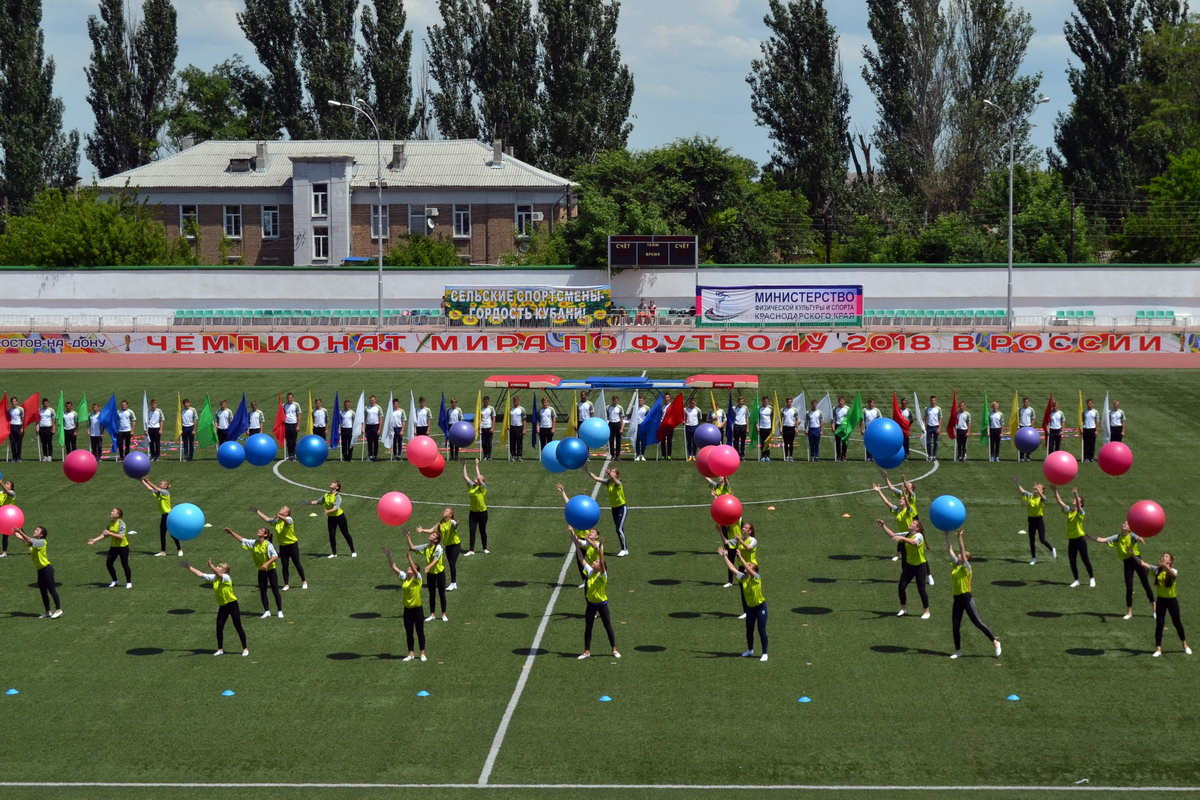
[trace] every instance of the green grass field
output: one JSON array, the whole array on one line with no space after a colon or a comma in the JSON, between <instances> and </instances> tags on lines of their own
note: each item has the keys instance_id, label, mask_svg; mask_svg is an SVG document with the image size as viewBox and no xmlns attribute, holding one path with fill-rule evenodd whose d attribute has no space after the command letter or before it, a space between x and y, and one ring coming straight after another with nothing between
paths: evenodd
<instances>
[{"instance_id":1,"label":"green grass field","mask_svg":"<svg viewBox=\"0 0 1200 800\"><path fill-rule=\"evenodd\" d=\"M186 547L189 560L230 560L253 656L213 658L215 605L211 590L157 552L157 509L149 494L110 463L87 485L68 484L58 464L39 464L29 436L25 463L0 465L16 486L28 526L46 524L66 615L43 621L32 566L16 540L0 566L0 683L21 693L0 698L6 743L0 762L0 797L164 797L164 788L12 786L3 782L321 783L341 786L237 789L237 797L384 797L401 790L345 784L476 784L545 612L550 617L488 780L497 797L694 796L702 789L652 790L647 786L1027 786L1200 787L1195 707L1200 658L1184 656L1169 625L1164 658L1153 659L1153 621L1138 588L1133 621L1125 621L1121 566L1113 550L1090 545L1099 587L1070 589L1062 514L1047 505L1048 531L1062 555L1030 567L1024 515L1010 478L1040 479L1040 464L1018 464L1008 442L1003 465L987 464L985 447L973 440L970 464L910 462L923 514L936 494L956 494L968 505L967 538L976 559L974 592L981 615L1005 644L1000 660L969 622L963 628L965 659L951 660L949 571L938 534L931 535L933 619L898 618L892 545L871 522L887 513L870 489L879 472L863 462L861 441L851 444L851 463L745 463L732 482L758 530L770 618L771 661L739 659L745 641L736 589L724 589L704 481L684 462L621 464L629 495L630 558L610 558L609 594L622 660L611 660L599 625L591 661L579 662L584 604L573 567L550 607L568 548L554 481L527 451L524 464L488 463L491 553L459 561L459 590L450 594L450 623L428 623L430 663L405 663L400 593L379 549L404 540L376 520L373 499L346 500L359 557L330 560L324 523L306 510L296 515L310 588L284 594L286 619L262 619L250 558L219 530L226 524L250 536L257 525L247 506L269 509L312 498L334 477L366 499L397 488L419 502L413 523L430 525L444 503L461 506L465 526L465 486L451 463L440 479L424 479L409 464L328 463L317 470L286 462L277 468L220 469L210 448L192 465L163 459L150 476L173 481L175 500L198 503L215 527ZM1088 533L1115 533L1130 502L1156 498L1168 510L1168 529L1143 550L1150 562L1167 548L1178 557L1184 624L1200 631L1194 576L1200 575L1193 414L1198 375L1187 371L761 372L767 391L891 395L892 389L966 399L978 420L984 390L1007 411L1015 388L1040 407L1052 390L1073 417L1077 390L1101 402L1106 390L1127 409L1135 467L1118 479L1085 464L1076 483L1088 500ZM114 388L140 413L143 387L174 415L176 388L192 399L257 397L271 419L276 390L332 397L414 390L436 401L442 389L472 409L482 372L9 372L5 391L104 400ZM133 536L134 590L108 589L102 547L86 547L114 504L124 507ZM585 475L565 475L569 491L591 491ZM437 797L469 796L474 788L438 788ZM990 796L1035 797L1045 793L1011 789ZM839 797L894 795L846 790ZM612 533L606 509L600 533Z\"/></svg>"}]
</instances>

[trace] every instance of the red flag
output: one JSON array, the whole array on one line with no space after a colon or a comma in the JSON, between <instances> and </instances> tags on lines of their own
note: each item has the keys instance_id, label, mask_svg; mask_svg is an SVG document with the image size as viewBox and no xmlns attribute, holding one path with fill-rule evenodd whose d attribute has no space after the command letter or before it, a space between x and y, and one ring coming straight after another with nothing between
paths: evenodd
<instances>
[{"instance_id":1,"label":"red flag","mask_svg":"<svg viewBox=\"0 0 1200 800\"><path fill-rule=\"evenodd\" d=\"M658 427L658 433L661 438L667 432L672 431L684 421L684 403L682 393L678 393L664 413L661 421Z\"/></svg>"},{"instance_id":2,"label":"red flag","mask_svg":"<svg viewBox=\"0 0 1200 800\"><path fill-rule=\"evenodd\" d=\"M273 434L279 446L283 447L286 436L286 431L284 419L284 411L281 393L277 395L278 401L278 405L276 414L273 425Z\"/></svg>"},{"instance_id":3,"label":"red flag","mask_svg":"<svg viewBox=\"0 0 1200 800\"><path fill-rule=\"evenodd\" d=\"M953 393L952 403L946 427L946 432L948 436L954 437L957 421L958 405L956 389Z\"/></svg>"},{"instance_id":4,"label":"red flag","mask_svg":"<svg viewBox=\"0 0 1200 800\"><path fill-rule=\"evenodd\" d=\"M1043 433L1045 433L1049 422L1052 411L1051 407L1054 402L1053 394L1051 393L1047 403L1047 405L1043 415L1042 428Z\"/></svg>"},{"instance_id":5,"label":"red flag","mask_svg":"<svg viewBox=\"0 0 1200 800\"><path fill-rule=\"evenodd\" d=\"M911 421L904 418L901 412L896 393L893 393L893 403L892 418L901 428L905 436L908 437L910 432Z\"/></svg>"},{"instance_id":6,"label":"red flag","mask_svg":"<svg viewBox=\"0 0 1200 800\"><path fill-rule=\"evenodd\" d=\"M40 394L35 392L22 405L24 412L24 428L27 428L37 423L39 419Z\"/></svg>"},{"instance_id":7,"label":"red flag","mask_svg":"<svg viewBox=\"0 0 1200 800\"><path fill-rule=\"evenodd\" d=\"M10 425L8 421L8 397L6 392L0 400L0 444L8 440L10 433Z\"/></svg>"}]
</instances>

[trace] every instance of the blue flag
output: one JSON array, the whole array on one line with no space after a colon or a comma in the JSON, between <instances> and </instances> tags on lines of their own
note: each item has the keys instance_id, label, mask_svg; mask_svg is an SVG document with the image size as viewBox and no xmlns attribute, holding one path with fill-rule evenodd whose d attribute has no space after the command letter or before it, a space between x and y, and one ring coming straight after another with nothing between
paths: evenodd
<instances>
[{"instance_id":1,"label":"blue flag","mask_svg":"<svg viewBox=\"0 0 1200 800\"><path fill-rule=\"evenodd\" d=\"M102 430L108 430L112 443L112 451L117 452L117 442L118 424L117 417L118 405L114 394L111 394L109 400L101 409L99 413L98 421Z\"/></svg>"},{"instance_id":2,"label":"blue flag","mask_svg":"<svg viewBox=\"0 0 1200 800\"><path fill-rule=\"evenodd\" d=\"M341 415L342 411L340 401L340 392L335 392L335 402L333 410L333 422L329 439L331 448L339 448L341 439L340 430Z\"/></svg>"},{"instance_id":3,"label":"blue flag","mask_svg":"<svg viewBox=\"0 0 1200 800\"><path fill-rule=\"evenodd\" d=\"M660 392L658 397L645 416L639 423L637 436L639 444L643 446L658 444L658 429L664 413L663 396Z\"/></svg>"},{"instance_id":4,"label":"blue flag","mask_svg":"<svg viewBox=\"0 0 1200 800\"><path fill-rule=\"evenodd\" d=\"M441 399L438 420L437 424L443 435L448 437L449 429L449 417L445 402L444 391L441 395Z\"/></svg>"},{"instance_id":5,"label":"blue flag","mask_svg":"<svg viewBox=\"0 0 1200 800\"><path fill-rule=\"evenodd\" d=\"M247 432L249 428L249 414L244 392L243 392L240 404L229 423L226 436L228 441L234 441Z\"/></svg>"},{"instance_id":6,"label":"blue flag","mask_svg":"<svg viewBox=\"0 0 1200 800\"><path fill-rule=\"evenodd\" d=\"M729 391L727 414L724 433L725 443L732 445L734 437L734 403L732 393Z\"/></svg>"}]
</instances>

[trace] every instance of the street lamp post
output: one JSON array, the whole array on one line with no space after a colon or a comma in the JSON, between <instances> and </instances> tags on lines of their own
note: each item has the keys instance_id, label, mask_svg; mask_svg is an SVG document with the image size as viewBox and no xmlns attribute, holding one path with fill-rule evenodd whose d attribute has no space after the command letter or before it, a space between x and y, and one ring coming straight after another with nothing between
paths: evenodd
<instances>
[{"instance_id":1,"label":"street lamp post","mask_svg":"<svg viewBox=\"0 0 1200 800\"><path fill-rule=\"evenodd\" d=\"M384 254L383 215L382 172L382 142L379 128L376 120L365 104L353 99L348 104L334 100L327 101L330 106L351 108L365 117L370 121L376 134L377 152L377 157L378 227L376 231L376 237L378 245L377 260L377 319L376 326L377 330L382 330L383 312L383 262Z\"/></svg>"},{"instance_id":2,"label":"street lamp post","mask_svg":"<svg viewBox=\"0 0 1200 800\"><path fill-rule=\"evenodd\" d=\"M1007 286L1006 329L1011 332L1013 325L1013 253L1014 233L1013 229L1014 207L1014 167L1015 145L1015 118L995 102L985 99L983 104L994 109L1005 116L1007 126L1009 130L1008 191L1008 226L1007 257ZM1036 101L1035 106L1050 102L1050 98L1044 96Z\"/></svg>"}]
</instances>

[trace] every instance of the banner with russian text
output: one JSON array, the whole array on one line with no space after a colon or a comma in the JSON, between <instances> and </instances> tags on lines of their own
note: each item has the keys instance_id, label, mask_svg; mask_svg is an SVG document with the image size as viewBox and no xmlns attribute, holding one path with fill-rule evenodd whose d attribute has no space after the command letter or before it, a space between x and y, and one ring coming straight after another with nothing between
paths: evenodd
<instances>
[{"instance_id":1,"label":"banner with russian text","mask_svg":"<svg viewBox=\"0 0 1200 800\"><path fill-rule=\"evenodd\" d=\"M861 326L863 310L863 286L815 286L807 285L718 287L698 285L696 289L696 321L698 325L711 326L732 324L801 327L838 327Z\"/></svg>"},{"instance_id":2,"label":"banner with russian text","mask_svg":"<svg viewBox=\"0 0 1200 800\"><path fill-rule=\"evenodd\" d=\"M472 326L493 324L497 325L514 320L553 325L585 325L604 320L610 315L613 305L610 286L565 287L543 286L517 287L512 288L445 286L443 303L444 312L453 324Z\"/></svg>"}]
</instances>

